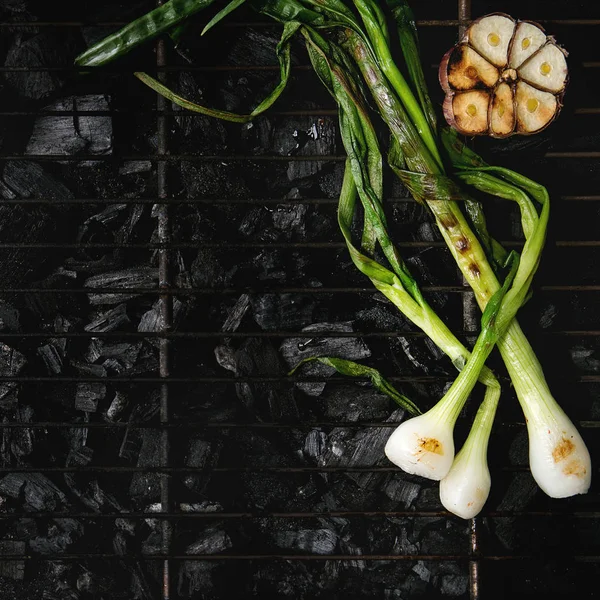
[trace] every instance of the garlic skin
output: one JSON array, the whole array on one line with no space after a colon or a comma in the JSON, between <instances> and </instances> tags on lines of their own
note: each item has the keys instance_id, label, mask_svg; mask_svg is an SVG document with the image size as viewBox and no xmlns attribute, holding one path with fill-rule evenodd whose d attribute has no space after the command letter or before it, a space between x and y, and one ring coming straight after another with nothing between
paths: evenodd
<instances>
[{"instance_id":1,"label":"garlic skin","mask_svg":"<svg viewBox=\"0 0 600 600\"><path fill-rule=\"evenodd\" d=\"M484 445L479 444L475 447L470 447L467 443L457 455L448 474L440 483L440 499L444 507L450 512L464 519L469 519L474 517L481 511L487 500L491 487L491 478L487 462L487 441Z\"/></svg>"},{"instance_id":2,"label":"garlic skin","mask_svg":"<svg viewBox=\"0 0 600 600\"><path fill-rule=\"evenodd\" d=\"M526 414L529 437L529 455L531 472L537 484L551 498L564 498L579 494L586 494L591 484L591 461L589 452L577 429L558 405L555 402L553 407L545 406L550 411L536 417Z\"/></svg>"},{"instance_id":3,"label":"garlic skin","mask_svg":"<svg viewBox=\"0 0 600 600\"><path fill-rule=\"evenodd\" d=\"M410 419L404 422L392 433L385 446L385 454L390 461L408 473L417 475L434 480L441 480L446 476L452 465L454 457L454 447L453 434L454 422L445 421L434 408L424 414Z\"/></svg>"}]
</instances>

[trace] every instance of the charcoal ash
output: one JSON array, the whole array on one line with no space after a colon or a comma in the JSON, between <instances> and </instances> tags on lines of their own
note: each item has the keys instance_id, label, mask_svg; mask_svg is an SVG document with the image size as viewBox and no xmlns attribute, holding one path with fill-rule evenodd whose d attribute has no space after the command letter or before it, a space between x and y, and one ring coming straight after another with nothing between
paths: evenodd
<instances>
[{"instance_id":1,"label":"charcoal ash","mask_svg":"<svg viewBox=\"0 0 600 600\"><path fill-rule=\"evenodd\" d=\"M316 356L327 356L341 358L360 362L371 355L370 350L359 337L323 337L319 336L314 338L287 338L281 343L280 352L285 362L290 369L296 366L304 358ZM350 333L354 331L352 323L348 322L338 323L315 323L302 329L302 333L319 333L323 332ZM302 375L309 377L321 377L325 379L335 372L334 368L316 362L302 367ZM319 396L325 388L325 382L311 382L309 383L296 383L297 387L310 396Z\"/></svg>"}]
</instances>

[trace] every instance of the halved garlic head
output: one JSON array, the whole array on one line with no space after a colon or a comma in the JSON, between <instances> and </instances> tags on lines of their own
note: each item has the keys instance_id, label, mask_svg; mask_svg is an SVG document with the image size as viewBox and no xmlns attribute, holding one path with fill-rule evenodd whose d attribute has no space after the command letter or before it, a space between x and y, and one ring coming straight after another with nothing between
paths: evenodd
<instances>
[{"instance_id":1,"label":"halved garlic head","mask_svg":"<svg viewBox=\"0 0 600 600\"><path fill-rule=\"evenodd\" d=\"M467 31L463 40L445 55L440 65L439 78L446 95L444 103L444 115L449 125L466 135L489 135L493 137L506 137L513 134L531 134L542 130L556 118L562 106L562 98L568 78L566 52L555 43L553 37L547 37L539 24L516 20L506 14L491 14L474 21Z\"/></svg>"}]
</instances>

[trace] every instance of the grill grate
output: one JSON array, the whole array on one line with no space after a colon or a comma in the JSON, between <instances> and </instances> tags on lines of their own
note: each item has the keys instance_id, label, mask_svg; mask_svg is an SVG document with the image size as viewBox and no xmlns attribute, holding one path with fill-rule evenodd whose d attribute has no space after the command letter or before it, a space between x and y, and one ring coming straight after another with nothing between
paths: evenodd
<instances>
[{"instance_id":1,"label":"grill grate","mask_svg":"<svg viewBox=\"0 0 600 600\"><path fill-rule=\"evenodd\" d=\"M265 396L323 382L323 376L293 376L260 372L224 376L222 370L205 367L217 343L285 343L292 338L309 349L331 340L364 340L373 344L373 358L399 339L421 341L424 335L396 321L372 332L367 326L347 331L330 328L306 332L282 319L278 328L223 330L220 320L203 321L204 329L177 329L176 305L180 300L221 303L220 315L227 314L234 298L296 295L315 303L315 313L335 315L340 322L356 311L356 296L372 301L376 292L346 268L341 274L327 273L334 285L315 287L305 282L236 284L223 279L215 285L181 281L178 265L186 251L199 249L237 255L256 251L286 254L285 263L293 266L294 256L323 256L324 272L341 260L345 246L334 229L312 239L243 239L235 233L187 240L180 230L181 208L277 211L283 199L250 193L228 198L224 193L184 196L170 174L181 162L210 167L221 164L247 170L318 164L334 171L345 158L335 153L293 154L243 151L233 153L216 143L201 153L182 145L171 132L174 120L183 116L158 97L155 106L144 104L137 109L115 107L108 110L37 110L12 100L0 107L0 122L8 131L39 117L131 119L155 130L154 145L99 155L85 150L74 155L28 153L7 142L0 153L2 165L35 163L50 171L58 165L88 163L94 170L132 162L149 162L157 181L140 197L5 197L1 206L74 211L117 206L151 208L158 224L150 241L70 241L63 237L0 241L0 252L44 251L77 255L105 251L119 253L125 266L147 250L154 255L157 275L139 286L44 285L3 282L2 298L27 302L62 296L78 298L104 295L158 300L154 331L37 330L25 324L17 331L0 330L0 343L29 349L52 343L154 344L157 366L145 373L45 375L34 365L22 373L0 374L0 401L18 386L32 390L101 384L126 394L157 395L154 420L144 413L125 421L93 421L90 414L72 421L42 409L36 420L3 420L3 445L15 443L13 435L106 436L106 445L116 444L118 434L156 435L152 464L50 464L41 456L0 466L0 498L9 497L4 477L38 473L57 485L89 477L119 478L113 487L127 486L133 477L155 475L158 488L154 503L141 509L112 506L102 512L71 500L62 511L28 505L0 511L4 542L0 541L0 598L4 597L3 578L20 579L6 565L22 563L26 581L42 563L86 565L90 573L100 566L112 576L113 563L128 565L138 580L137 597L168 599L195 597L181 582L211 576L212 571L194 565L215 564L222 569L218 584L240 597L255 597L260 582L276 576L264 569L258 579L251 569L257 564L303 565L304 572L287 570L300 578L326 564L304 597L331 597L338 574L350 566L366 576L378 565L392 569L398 585L414 576L415 585L386 591L384 596L408 598L450 596L480 600L504 597L503 582L513 574L534 598L549 573L534 561L550 559L543 546L548 537L572 572L565 568L553 583L569 591L579 589L574 574L587 565L584 581L594 581L600 567L600 549L591 538L600 521L596 491L581 500L555 503L538 499L522 506L497 496L490 509L465 527L433 501L435 487L421 489L422 504L407 503L404 510L379 509L377 499L356 507L348 495L343 510L321 502L308 509L294 510L295 503L244 508L237 487L289 485L300 495L305 488L349 485L373 477L393 476L399 470L385 465L354 466L290 460L284 464L250 464L227 452L218 462L189 467L181 450L182 441L200 432L225 436L260 433L265 448L277 448L284 436L294 436L298 455L302 436L386 431L397 425L380 414L352 421L347 414L303 413L263 422L249 409L214 419L199 419L180 399L194 385L199 397L221 386L243 397L244 386L260 386ZM585 399L572 408L593 451L593 431L598 427L598 320L570 315L574 305L593 316L598 294L596 226L560 235L561 223L551 235L537 294L552 298L568 317L547 330L533 332L538 344L579 358L580 364L566 373L556 392L562 400L572 388ZM33 521L58 524L78 521L101 528L119 520L124 532L154 521L159 539L149 552L141 546L123 553L99 550L81 541L52 552L12 544L13 528L17 526L24 541ZM594 207L600 196L593 194L600 154L593 145L551 147L536 158L557 171L553 210L566 220L583 204ZM514 406L502 414L493 443L498 449L492 471L498 491L511 485L530 486L522 449L523 417ZM237 78L250 71L257 76L271 76L278 66L250 64L170 64L164 40L157 43L155 71L162 82L183 74ZM297 540L278 552L259 538L268 530L296 536L297 531L334 531L318 524L335 522L340 531L353 530L368 550L341 538L324 554L306 551ZM452 279L425 283L423 290L463 309L455 327L468 339L479 319L470 290L459 282L455 270ZM186 477L196 477L217 478L238 502L214 512L179 501ZM454 377L436 365L432 373L415 370L388 379L430 398ZM458 0L457 18L420 19L420 27L460 32L472 16L503 7ZM46 75L63 76L77 90L78 69L63 65L23 66L4 63L1 77ZM297 123L304 118L336 120L337 112L323 101L323 106L285 109L285 101L269 115L276 121ZM0 22L0 31L72 31L91 24L76 20ZM592 18L536 19L548 27L575 28L587 37L600 20ZM308 197L288 201L331 215L337 200L310 191ZM428 238L399 242L411 257L444 248L443 242ZM229 536L228 546L192 545L182 550L194 533ZM387 551L368 535L405 535L408 529L420 531L415 543L390 539ZM600 108L578 104L560 119L594 119ZM272 22L225 22L232 37L249 27L258 30L273 28ZM126 78L133 69L125 63L102 71L102 77ZM581 61L581 71L594 77L600 65L592 54ZM390 193L390 210L415 205L409 199ZM561 180L561 173L584 174L572 189ZM302 62L293 66L295 76L305 79L311 68ZM551 264L566 264L576 265L566 274L550 272ZM512 546L506 532L532 538ZM196 351L201 356L190 373L188 355ZM520 247L520 240L507 233L506 247ZM202 597L221 598L215 583ZM125 22L96 21L96 27L111 28ZM387 359L385 372L398 372L401 366ZM327 377L330 385L349 385L345 378ZM551 533L557 529L568 543L558 544ZM440 522L444 522L450 542L442 540ZM271 591L263 597L297 597ZM31 588L11 598L33 597ZM215 529L215 522L228 524L226 529ZM238 589L224 579L237 578ZM185 115L191 122L205 117ZM554 363L541 357L547 369Z\"/></svg>"}]
</instances>

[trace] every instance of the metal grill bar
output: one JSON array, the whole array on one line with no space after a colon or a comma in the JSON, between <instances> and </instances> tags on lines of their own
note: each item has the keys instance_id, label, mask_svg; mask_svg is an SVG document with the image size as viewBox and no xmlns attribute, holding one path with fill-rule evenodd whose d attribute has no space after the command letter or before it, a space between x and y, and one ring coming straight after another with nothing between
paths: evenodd
<instances>
[{"instance_id":1,"label":"metal grill bar","mask_svg":"<svg viewBox=\"0 0 600 600\"><path fill-rule=\"evenodd\" d=\"M168 166L165 158L168 153L168 128L167 117L163 114L159 114L157 121L158 144L157 153L160 159L157 168L157 179L158 195L162 202L168 197L167 175ZM161 521L162 539L162 551L165 556L162 565L162 600L169 600L171 596L170 553L172 534L172 525L168 518ZM158 238L162 244L171 244L171 228L168 202L157 206L158 226ZM161 332L166 333L172 331L173 305L173 296L169 293L162 293L160 297ZM160 249L158 256L159 264L159 286L161 290L171 290L170 257L169 249ZM169 378L171 369L170 339L162 337L159 342L159 373L161 378ZM160 425L168 425L170 420L169 389L169 382L162 382L160 392ZM161 511L167 513L171 512L170 476L166 473L160 473L160 489ZM160 463L162 467L169 467L170 460L169 453L170 449L169 428L164 426L161 431L160 454ZM167 62L165 40L160 38L157 43L157 65L159 69L166 66ZM164 111L167 105L166 98L157 94L157 108L159 112ZM167 83L166 73L160 72L157 77L163 84ZM165 0L157 0L158 7L163 4Z\"/></svg>"},{"instance_id":2,"label":"metal grill bar","mask_svg":"<svg viewBox=\"0 0 600 600\"><path fill-rule=\"evenodd\" d=\"M341 155L218 155L179 154L168 154L159 160L173 162L183 161L212 162L295 162L319 162L324 163L345 161L346 157ZM8 154L0 156L0 160L11 161L50 161L79 162L84 161L88 162L131 161L156 161L156 155L117 155L81 154L76 155L48 154L37 155L31 154L20 155ZM554 159L600 159L600 151L567 151L563 152L547 152L543 157Z\"/></svg>"},{"instance_id":3,"label":"metal grill bar","mask_svg":"<svg viewBox=\"0 0 600 600\"><path fill-rule=\"evenodd\" d=\"M132 205L147 204L154 205L163 199L157 198L116 198L112 199L94 198L55 199L32 198L2 199L3 205L11 204L24 205L76 205L80 204L91 205ZM260 205L271 204L282 204L281 198L259 198L245 197L243 198L166 198L164 203L173 206L185 205L222 204ZM303 198L285 201L287 205L305 204L310 205L337 205L337 198ZM600 195L576 195L572 196L558 196L559 201L600 201ZM404 203L415 203L414 199L410 197L394 197L384 199L387 204ZM497 201L493 198L489 198L491 204Z\"/></svg>"},{"instance_id":4,"label":"metal grill bar","mask_svg":"<svg viewBox=\"0 0 600 600\"><path fill-rule=\"evenodd\" d=\"M0 22L0 27L13 28L26 28L49 27L55 28L64 27L71 27L75 28L86 27L105 27L110 28L121 27L129 23L126 21L110 21L98 22L76 21L21 21L19 22ZM596 26L600 25L600 19L538 19L535 21L541 24L568 26ZM466 24L470 23L470 19L463 21L448 19L428 19L417 21L417 26L422 27L455 27L461 24ZM219 25L220 27L233 28L260 27L265 27L274 28L273 21L230 21L224 20ZM207 22L199 20L197 21L192 20L190 27L204 28Z\"/></svg>"}]
</instances>

